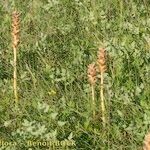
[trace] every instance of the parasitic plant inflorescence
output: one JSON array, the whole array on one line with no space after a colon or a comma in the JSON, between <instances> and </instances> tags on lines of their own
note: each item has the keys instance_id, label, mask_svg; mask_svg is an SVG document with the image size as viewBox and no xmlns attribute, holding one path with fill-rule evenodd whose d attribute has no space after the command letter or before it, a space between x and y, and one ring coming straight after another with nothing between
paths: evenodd
<instances>
[{"instance_id":1,"label":"parasitic plant inflorescence","mask_svg":"<svg viewBox=\"0 0 150 150\"><path fill-rule=\"evenodd\" d=\"M94 87L94 86L96 82L96 70L95 63L91 63L93 64L89 64L87 73L88 75L88 79L91 86L92 96L92 104L93 108L92 106L93 110L93 117L95 120L95 95L94 90L95 92Z\"/></svg>"},{"instance_id":2,"label":"parasitic plant inflorescence","mask_svg":"<svg viewBox=\"0 0 150 150\"><path fill-rule=\"evenodd\" d=\"M98 55L98 59L97 61L98 67L100 74L100 96L101 102L100 106L102 115L102 120L105 126L106 120L106 115L105 117L106 113L105 107L104 96L104 74L106 70L106 53L104 48L99 48Z\"/></svg>"},{"instance_id":3,"label":"parasitic plant inflorescence","mask_svg":"<svg viewBox=\"0 0 150 150\"><path fill-rule=\"evenodd\" d=\"M13 84L14 92L15 102L18 103L18 98L17 83L17 49L19 42L19 34L20 28L19 23L20 25L19 18L20 16L18 12L16 11L15 10L12 14L12 42L14 57L14 64L13 68L14 66L13 80Z\"/></svg>"},{"instance_id":4,"label":"parasitic plant inflorescence","mask_svg":"<svg viewBox=\"0 0 150 150\"><path fill-rule=\"evenodd\" d=\"M150 150L150 133L148 133L145 137L144 141L143 144L144 142L143 150Z\"/></svg>"}]
</instances>

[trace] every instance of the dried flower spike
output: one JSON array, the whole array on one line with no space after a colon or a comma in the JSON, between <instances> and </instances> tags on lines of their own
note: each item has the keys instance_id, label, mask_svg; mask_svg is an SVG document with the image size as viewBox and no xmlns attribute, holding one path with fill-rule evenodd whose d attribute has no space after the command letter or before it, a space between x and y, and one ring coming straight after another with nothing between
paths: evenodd
<instances>
[{"instance_id":1,"label":"dried flower spike","mask_svg":"<svg viewBox=\"0 0 150 150\"><path fill-rule=\"evenodd\" d=\"M19 23L20 25L19 20L19 18L20 16L18 12L16 11L15 10L12 14L12 30L13 44L13 48L16 48L18 46L19 42L19 34L20 30Z\"/></svg>"},{"instance_id":2,"label":"dried flower spike","mask_svg":"<svg viewBox=\"0 0 150 150\"><path fill-rule=\"evenodd\" d=\"M88 75L89 83L92 85L94 85L96 81L96 72L95 63L91 63L93 64L89 64L88 69Z\"/></svg>"},{"instance_id":3,"label":"dried flower spike","mask_svg":"<svg viewBox=\"0 0 150 150\"><path fill-rule=\"evenodd\" d=\"M13 79L14 83L13 81L14 92L15 102L18 103L18 99L17 84L17 47L19 43L19 29L20 31L19 27L20 29L19 24L19 16L20 16L18 12L16 11L15 10L12 14L12 41L14 56L14 68Z\"/></svg>"},{"instance_id":4,"label":"dried flower spike","mask_svg":"<svg viewBox=\"0 0 150 150\"><path fill-rule=\"evenodd\" d=\"M91 63L93 64L89 64L88 69L88 73L87 71L88 75L89 82L91 85L91 93L92 91L91 95L92 99L92 103L93 117L95 120L95 95L94 90L95 92L94 86L96 82L96 72L95 63Z\"/></svg>"},{"instance_id":5,"label":"dried flower spike","mask_svg":"<svg viewBox=\"0 0 150 150\"><path fill-rule=\"evenodd\" d=\"M97 61L98 67L100 74L100 102L101 100L100 107L102 115L103 126L104 125L105 127L106 120L106 116L105 118L106 112L105 108L104 95L104 73L106 70L106 61L105 54L106 56L105 49L103 48L99 48L98 55L98 59Z\"/></svg>"},{"instance_id":6,"label":"dried flower spike","mask_svg":"<svg viewBox=\"0 0 150 150\"><path fill-rule=\"evenodd\" d=\"M102 74L103 73L106 71L106 53L104 48L99 48L98 55L98 59L97 63L98 61L99 70Z\"/></svg>"}]
</instances>

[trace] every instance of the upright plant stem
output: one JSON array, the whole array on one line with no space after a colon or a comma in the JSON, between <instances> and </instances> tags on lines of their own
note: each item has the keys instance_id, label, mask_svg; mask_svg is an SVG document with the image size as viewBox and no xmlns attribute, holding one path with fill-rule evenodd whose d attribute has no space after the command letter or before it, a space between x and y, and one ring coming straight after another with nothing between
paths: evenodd
<instances>
[{"instance_id":1,"label":"upright plant stem","mask_svg":"<svg viewBox=\"0 0 150 150\"><path fill-rule=\"evenodd\" d=\"M104 74L106 70L106 60L105 56L106 58L105 54L106 56L105 49L103 48L99 48L98 55L98 62L97 60L98 64L100 73L100 109L102 114L102 118L103 124L105 127L106 119L105 117L106 113L105 107L104 96Z\"/></svg>"},{"instance_id":2,"label":"upright plant stem","mask_svg":"<svg viewBox=\"0 0 150 150\"><path fill-rule=\"evenodd\" d=\"M19 42L19 30L20 32L19 25L19 13L16 11L14 11L12 15L12 39L13 37L12 42L14 56L14 60L13 64L14 62L13 66L14 64L13 69L14 69L13 76L13 80L14 96L16 104L18 104L18 98L17 83L17 49Z\"/></svg>"},{"instance_id":3,"label":"upright plant stem","mask_svg":"<svg viewBox=\"0 0 150 150\"><path fill-rule=\"evenodd\" d=\"M101 84L100 91L101 104L102 116L103 125L105 125L106 121L105 116L105 110L104 97L104 86L103 81L104 79L102 71L100 75L101 77L100 83L101 82L100 86Z\"/></svg>"},{"instance_id":4,"label":"upright plant stem","mask_svg":"<svg viewBox=\"0 0 150 150\"><path fill-rule=\"evenodd\" d=\"M13 76L14 84L13 82L14 92L15 102L18 103L18 98L17 85L17 52L16 47L13 48L14 54L14 72Z\"/></svg>"},{"instance_id":5,"label":"upright plant stem","mask_svg":"<svg viewBox=\"0 0 150 150\"><path fill-rule=\"evenodd\" d=\"M94 85L91 86L92 94L92 104L93 114L93 118L95 118L95 113L96 115L95 110L95 96L94 89Z\"/></svg>"},{"instance_id":6,"label":"upright plant stem","mask_svg":"<svg viewBox=\"0 0 150 150\"><path fill-rule=\"evenodd\" d=\"M96 72L95 63L91 63L93 64L89 64L88 68L88 72L87 72L90 85L91 85L91 95L92 99L91 100L92 109L93 119L95 119L95 91L94 87L96 82Z\"/></svg>"}]
</instances>

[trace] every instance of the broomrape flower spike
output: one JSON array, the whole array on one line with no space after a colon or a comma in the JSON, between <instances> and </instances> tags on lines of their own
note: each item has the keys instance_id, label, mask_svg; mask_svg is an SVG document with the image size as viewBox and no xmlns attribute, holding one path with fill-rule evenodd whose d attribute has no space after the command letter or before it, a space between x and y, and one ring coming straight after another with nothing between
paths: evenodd
<instances>
[{"instance_id":1,"label":"broomrape flower spike","mask_svg":"<svg viewBox=\"0 0 150 150\"><path fill-rule=\"evenodd\" d=\"M19 31L20 33L19 24L19 16L20 16L18 12L16 11L15 10L12 14L12 30L13 44L13 48L17 48L17 47L19 43Z\"/></svg>"},{"instance_id":2,"label":"broomrape flower spike","mask_svg":"<svg viewBox=\"0 0 150 150\"><path fill-rule=\"evenodd\" d=\"M100 101L101 99L100 109L102 114L102 118L103 124L105 127L106 120L105 116L106 112L105 108L104 95L104 73L106 70L106 56L105 49L103 48L99 48L98 55L98 59L97 61L98 67L100 74Z\"/></svg>"},{"instance_id":3,"label":"broomrape flower spike","mask_svg":"<svg viewBox=\"0 0 150 150\"><path fill-rule=\"evenodd\" d=\"M98 64L100 73L104 73L106 70L106 53L104 48L99 48L98 55Z\"/></svg>"},{"instance_id":4,"label":"broomrape flower spike","mask_svg":"<svg viewBox=\"0 0 150 150\"><path fill-rule=\"evenodd\" d=\"M19 16L20 16L18 12L16 11L15 10L12 14L12 44L14 55L14 64L13 68L14 66L13 80L13 84L14 92L15 102L18 103L18 99L17 84L17 49L19 42L19 30L20 32L19 25Z\"/></svg>"},{"instance_id":5,"label":"broomrape flower spike","mask_svg":"<svg viewBox=\"0 0 150 150\"><path fill-rule=\"evenodd\" d=\"M96 72L95 63L91 63L93 64L89 64L88 69L88 76L89 82L92 86L93 85L96 83Z\"/></svg>"},{"instance_id":6,"label":"broomrape flower spike","mask_svg":"<svg viewBox=\"0 0 150 150\"><path fill-rule=\"evenodd\" d=\"M94 86L96 82L96 72L95 63L91 63L93 64L89 64L87 73L88 75L88 79L91 86L92 98L92 103L93 117L95 120L95 94L94 90L95 92Z\"/></svg>"},{"instance_id":7,"label":"broomrape flower spike","mask_svg":"<svg viewBox=\"0 0 150 150\"><path fill-rule=\"evenodd\" d=\"M143 150L150 150L150 133L148 133L145 137L144 141L143 144L144 142Z\"/></svg>"}]
</instances>

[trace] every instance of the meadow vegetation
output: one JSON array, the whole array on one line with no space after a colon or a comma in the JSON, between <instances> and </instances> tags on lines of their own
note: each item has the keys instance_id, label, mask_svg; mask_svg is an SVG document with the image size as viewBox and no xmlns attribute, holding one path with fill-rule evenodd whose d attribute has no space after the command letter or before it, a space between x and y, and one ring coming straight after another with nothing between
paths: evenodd
<instances>
[{"instance_id":1,"label":"meadow vegetation","mask_svg":"<svg viewBox=\"0 0 150 150\"><path fill-rule=\"evenodd\" d=\"M16 150L29 149L25 143L28 139L45 140L58 139L56 140L73 139L77 146L67 148L70 150L140 150L143 144L144 135L149 131L150 119L150 0L64 0L4 0L0 0L0 139L4 139L8 141L15 141L19 143L18 145L10 146L4 148L0 147L0 150ZM97 74L97 81L94 86L94 97L95 109L93 113L91 90L91 85L88 81L87 69L90 63L97 62L97 53L100 48L105 48L106 52L106 63L107 69L104 73L104 82L105 116L107 121L105 127L103 124L102 113L100 109L100 73ZM15 107L13 84L13 66L12 29L12 12L16 9L20 14L20 42L17 49L17 86L19 105ZM35 147L36 150L45 149L45 147Z\"/></svg>"}]
</instances>

